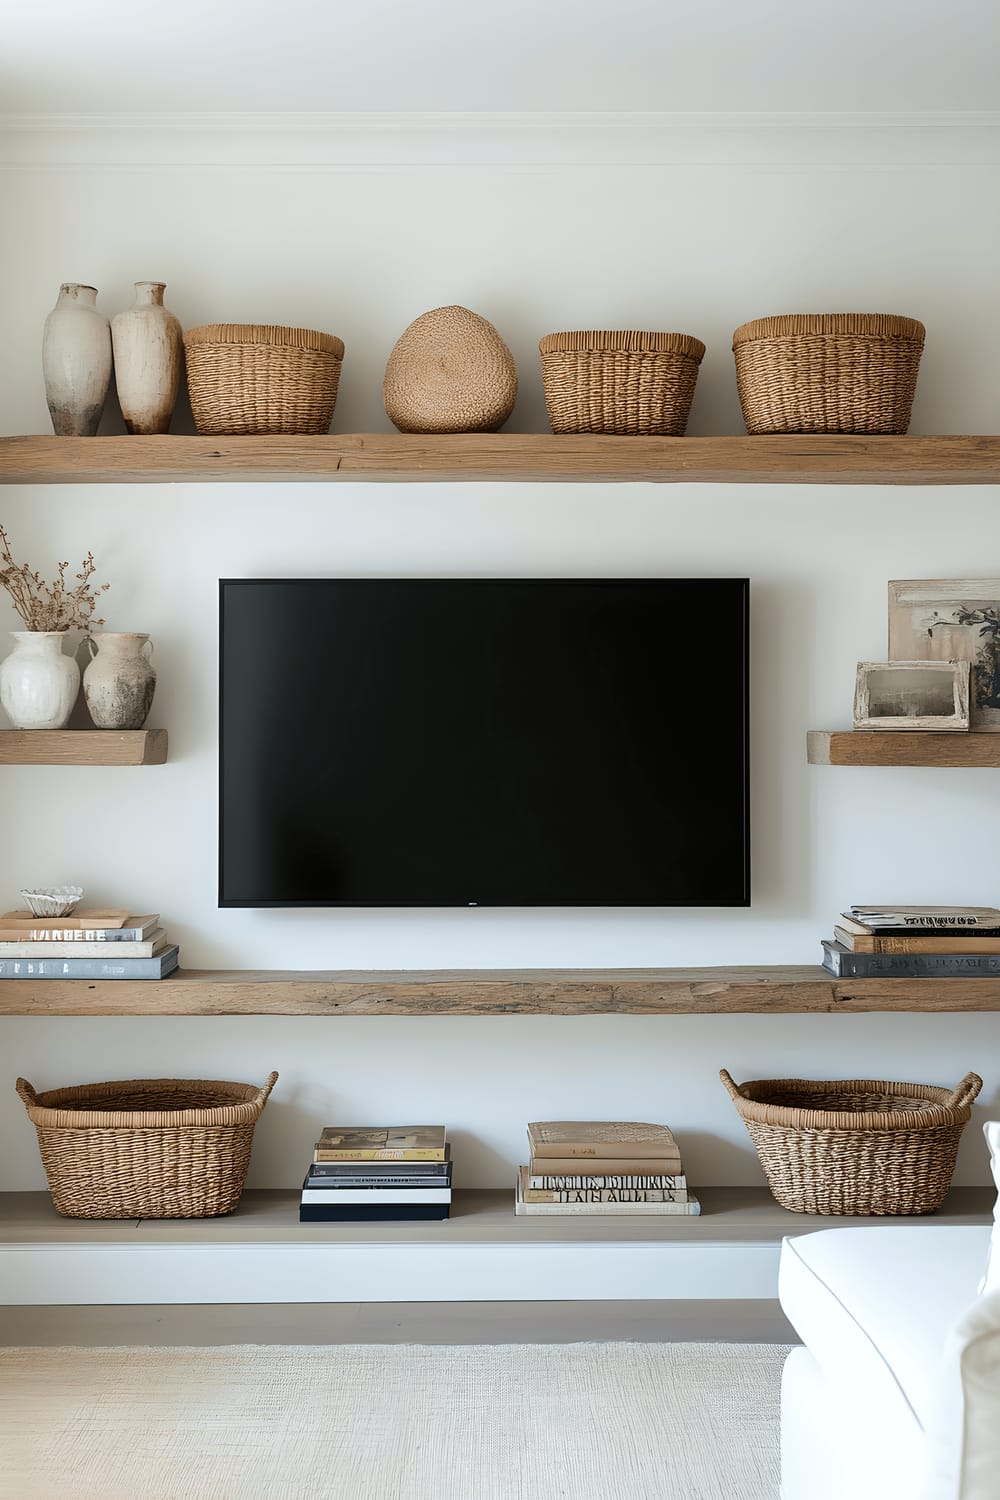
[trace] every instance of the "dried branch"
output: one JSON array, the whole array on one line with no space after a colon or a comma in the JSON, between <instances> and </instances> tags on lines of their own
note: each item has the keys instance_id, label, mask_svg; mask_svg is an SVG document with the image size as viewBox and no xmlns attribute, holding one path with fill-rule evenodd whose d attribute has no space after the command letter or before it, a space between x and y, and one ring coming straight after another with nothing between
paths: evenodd
<instances>
[{"instance_id":1,"label":"dried branch","mask_svg":"<svg viewBox=\"0 0 1000 1500\"><path fill-rule=\"evenodd\" d=\"M88 553L75 577L76 587L68 587L66 577L68 562L59 562L55 583L46 583L27 563L17 564L12 556L9 539L4 527L0 524L0 584L10 595L16 611L28 630L37 632L64 631L76 628L86 631L104 624L103 618L93 618L99 595L107 590L111 585L90 586L90 581L96 569L92 551Z\"/></svg>"}]
</instances>

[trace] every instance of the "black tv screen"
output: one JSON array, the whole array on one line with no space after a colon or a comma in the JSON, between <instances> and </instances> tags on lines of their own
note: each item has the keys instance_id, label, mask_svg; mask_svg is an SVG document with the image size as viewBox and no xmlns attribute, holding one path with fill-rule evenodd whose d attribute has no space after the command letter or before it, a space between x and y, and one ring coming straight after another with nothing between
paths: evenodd
<instances>
[{"instance_id":1,"label":"black tv screen","mask_svg":"<svg viewBox=\"0 0 1000 1500\"><path fill-rule=\"evenodd\" d=\"M221 584L220 902L221 906L740 906L749 904L748 731L748 583L746 579L389 579L223 580Z\"/></svg>"}]
</instances>

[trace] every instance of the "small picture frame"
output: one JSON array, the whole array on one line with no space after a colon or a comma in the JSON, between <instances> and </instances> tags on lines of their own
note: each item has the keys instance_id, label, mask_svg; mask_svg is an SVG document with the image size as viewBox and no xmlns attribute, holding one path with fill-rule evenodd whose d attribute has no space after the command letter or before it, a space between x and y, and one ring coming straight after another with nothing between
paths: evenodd
<instances>
[{"instance_id":1,"label":"small picture frame","mask_svg":"<svg viewBox=\"0 0 1000 1500\"><path fill-rule=\"evenodd\" d=\"M858 664L854 709L854 728L860 730L879 730L968 731L970 724L969 696L970 666L968 661L923 661L862 662Z\"/></svg>"}]
</instances>

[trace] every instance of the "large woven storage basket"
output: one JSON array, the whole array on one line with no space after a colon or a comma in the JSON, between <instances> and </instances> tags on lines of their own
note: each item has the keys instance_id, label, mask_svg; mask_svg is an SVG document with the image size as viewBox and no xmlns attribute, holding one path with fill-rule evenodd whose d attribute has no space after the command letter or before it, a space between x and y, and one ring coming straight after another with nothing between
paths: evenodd
<instances>
[{"instance_id":1,"label":"large woven storage basket","mask_svg":"<svg viewBox=\"0 0 1000 1500\"><path fill-rule=\"evenodd\" d=\"M908 428L925 334L924 324L910 318L881 314L778 315L749 322L734 330L733 341L738 391L747 433L822 433L905 434Z\"/></svg>"},{"instance_id":2,"label":"large woven storage basket","mask_svg":"<svg viewBox=\"0 0 1000 1500\"><path fill-rule=\"evenodd\" d=\"M212 1080L139 1079L71 1087L39 1093L21 1077L15 1086L36 1129L43 1163L56 1209L65 1216L85 1218L144 1218L205 1217L231 1213L238 1204L248 1168L255 1124L279 1075L273 1071L263 1087Z\"/></svg>"},{"instance_id":3,"label":"large woven storage basket","mask_svg":"<svg viewBox=\"0 0 1000 1500\"><path fill-rule=\"evenodd\" d=\"M634 331L581 331L550 334L540 340L539 347L547 412L553 433L597 433L617 435L684 435L705 345L697 339L684 334Z\"/></svg>"},{"instance_id":4,"label":"large woven storage basket","mask_svg":"<svg viewBox=\"0 0 1000 1500\"><path fill-rule=\"evenodd\" d=\"M908 1215L933 1213L940 1205L951 1182L960 1137L983 1080L970 1072L953 1091L929 1085L862 1080L820 1082L799 1079L753 1080L738 1087L725 1069L720 1075L753 1140L774 1198L787 1209L804 1213L838 1215Z\"/></svg>"},{"instance_id":5,"label":"large woven storage basket","mask_svg":"<svg viewBox=\"0 0 1000 1500\"><path fill-rule=\"evenodd\" d=\"M327 434L332 422L345 346L338 337L313 330L269 325L214 324L190 329L184 334L188 387L197 432L207 435Z\"/></svg>"}]
</instances>

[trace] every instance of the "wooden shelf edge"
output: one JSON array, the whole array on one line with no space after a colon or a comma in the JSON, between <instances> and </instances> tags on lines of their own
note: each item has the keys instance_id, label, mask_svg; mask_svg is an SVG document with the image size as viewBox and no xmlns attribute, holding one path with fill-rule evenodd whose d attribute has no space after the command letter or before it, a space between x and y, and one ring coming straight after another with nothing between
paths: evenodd
<instances>
[{"instance_id":1,"label":"wooden shelf edge","mask_svg":"<svg viewBox=\"0 0 1000 1500\"><path fill-rule=\"evenodd\" d=\"M859 1014L873 1012L1000 1012L1000 978L834 979L819 966L798 966L701 968L681 970L359 971L180 970L162 981L0 979L0 1014L44 1016L185 1015L429 1016L598 1015Z\"/></svg>"},{"instance_id":2,"label":"wooden shelf edge","mask_svg":"<svg viewBox=\"0 0 1000 1500\"><path fill-rule=\"evenodd\" d=\"M140 766L165 764L167 757L168 737L165 729L121 731L91 730L0 730L0 764L13 765Z\"/></svg>"},{"instance_id":3,"label":"wooden shelf edge","mask_svg":"<svg viewBox=\"0 0 1000 1500\"><path fill-rule=\"evenodd\" d=\"M967 768L1000 768L1000 734L988 732L882 731L815 731L807 731L807 755L809 763L819 765L852 766Z\"/></svg>"},{"instance_id":4,"label":"wooden shelf edge","mask_svg":"<svg viewBox=\"0 0 1000 1500\"><path fill-rule=\"evenodd\" d=\"M500 481L573 482L643 482L955 485L1000 483L1000 436L951 435L907 436L817 436L619 437L597 435L501 434L416 435L393 433L208 438L182 435L73 438L33 435L0 437L0 483L141 483L262 481L485 482Z\"/></svg>"}]
</instances>

